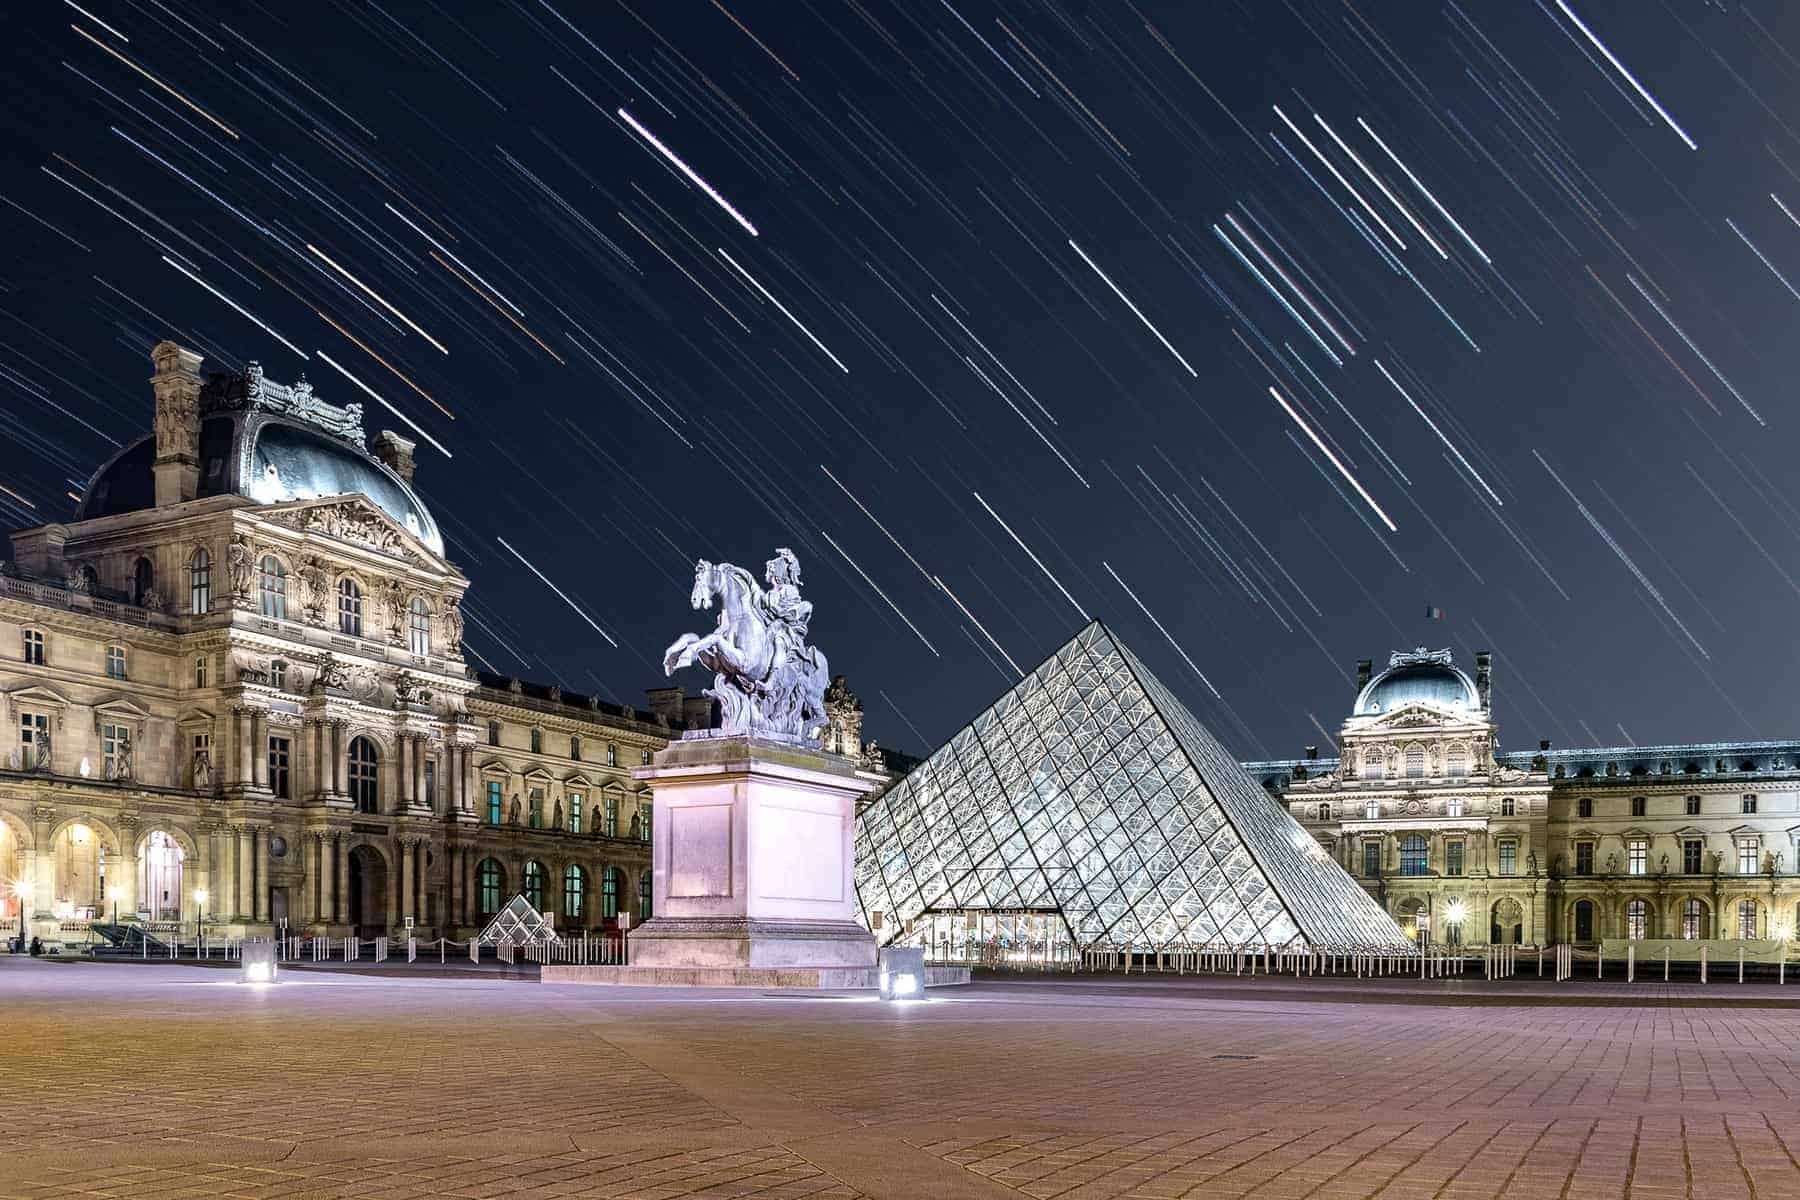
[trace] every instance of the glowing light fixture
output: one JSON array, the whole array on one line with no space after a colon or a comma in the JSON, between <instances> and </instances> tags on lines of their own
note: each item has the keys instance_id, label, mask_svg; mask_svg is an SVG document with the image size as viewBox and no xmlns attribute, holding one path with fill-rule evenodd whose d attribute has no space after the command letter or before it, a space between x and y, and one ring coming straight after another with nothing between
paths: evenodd
<instances>
[{"instance_id":1,"label":"glowing light fixture","mask_svg":"<svg viewBox=\"0 0 1800 1200\"><path fill-rule=\"evenodd\" d=\"M880 950L878 979L880 997L884 1000L923 999L925 985L925 972L922 947L889 947Z\"/></svg>"},{"instance_id":2,"label":"glowing light fixture","mask_svg":"<svg viewBox=\"0 0 1800 1200\"><path fill-rule=\"evenodd\" d=\"M1452 900L1446 905L1445 914L1448 921L1452 923L1461 923L1467 915L1467 906L1462 900Z\"/></svg>"},{"instance_id":3,"label":"glowing light fixture","mask_svg":"<svg viewBox=\"0 0 1800 1200\"><path fill-rule=\"evenodd\" d=\"M266 985L276 983L277 967L275 952L276 946L273 941L244 942L240 950L241 971L241 982L256 985Z\"/></svg>"}]
</instances>

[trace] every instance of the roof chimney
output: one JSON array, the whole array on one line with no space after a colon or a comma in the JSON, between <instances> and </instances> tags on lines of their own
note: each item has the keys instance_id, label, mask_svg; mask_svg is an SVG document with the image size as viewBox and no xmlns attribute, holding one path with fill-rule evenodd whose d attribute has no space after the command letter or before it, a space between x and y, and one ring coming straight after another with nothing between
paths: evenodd
<instances>
[{"instance_id":1,"label":"roof chimney","mask_svg":"<svg viewBox=\"0 0 1800 1200\"><path fill-rule=\"evenodd\" d=\"M1488 712L1491 706L1490 701L1492 654L1484 649L1475 653L1476 677L1476 686L1480 707L1483 712Z\"/></svg>"},{"instance_id":2,"label":"roof chimney","mask_svg":"<svg viewBox=\"0 0 1800 1200\"><path fill-rule=\"evenodd\" d=\"M417 443L407 439L390 430L382 430L376 437L374 443L374 453L379 460L401 478L409 483L413 480L415 469L414 451Z\"/></svg>"},{"instance_id":3,"label":"roof chimney","mask_svg":"<svg viewBox=\"0 0 1800 1200\"><path fill-rule=\"evenodd\" d=\"M155 397L155 431L156 453L153 467L155 504L160 507L196 498L199 476L199 397L202 382L199 373L202 355L165 340L152 348L151 357L156 370L151 379Z\"/></svg>"},{"instance_id":4,"label":"roof chimney","mask_svg":"<svg viewBox=\"0 0 1800 1200\"><path fill-rule=\"evenodd\" d=\"M1305 756L1308 761L1316 761L1318 757L1318 747L1315 745L1307 745L1305 748Z\"/></svg>"},{"instance_id":5,"label":"roof chimney","mask_svg":"<svg viewBox=\"0 0 1800 1200\"><path fill-rule=\"evenodd\" d=\"M1373 661L1368 659L1358 660L1356 667L1356 685L1359 692L1371 681L1373 670Z\"/></svg>"}]
</instances>

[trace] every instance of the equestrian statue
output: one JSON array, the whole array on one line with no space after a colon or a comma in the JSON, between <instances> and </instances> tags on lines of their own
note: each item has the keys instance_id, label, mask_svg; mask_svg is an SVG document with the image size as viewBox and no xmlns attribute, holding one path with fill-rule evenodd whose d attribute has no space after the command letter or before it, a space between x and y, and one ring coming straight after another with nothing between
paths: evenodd
<instances>
[{"instance_id":1,"label":"equestrian statue","mask_svg":"<svg viewBox=\"0 0 1800 1200\"><path fill-rule=\"evenodd\" d=\"M823 697L830 675L825 655L805 643L813 605L800 596L800 566L791 549L781 548L765 566L766 591L743 567L698 559L690 599L695 610L720 605L717 625L710 634L683 633L664 653L665 674L696 663L714 672L714 686L703 693L719 701L722 713L721 735L748 735L816 745L827 722Z\"/></svg>"}]
</instances>

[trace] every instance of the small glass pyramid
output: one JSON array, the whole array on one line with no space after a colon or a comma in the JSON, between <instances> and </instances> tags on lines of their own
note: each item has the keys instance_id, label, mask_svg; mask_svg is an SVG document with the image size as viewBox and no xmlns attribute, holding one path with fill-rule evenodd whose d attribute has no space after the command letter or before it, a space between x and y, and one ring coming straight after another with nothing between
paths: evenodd
<instances>
[{"instance_id":1,"label":"small glass pyramid","mask_svg":"<svg viewBox=\"0 0 1800 1200\"><path fill-rule=\"evenodd\" d=\"M1396 924L1099 621L1089 625L876 801L858 819L855 882L864 918L882 944L905 940L914 921L943 914L1026 913L1059 921L1073 945L1177 951L1224 944L1405 951L1414 948Z\"/></svg>"}]
</instances>

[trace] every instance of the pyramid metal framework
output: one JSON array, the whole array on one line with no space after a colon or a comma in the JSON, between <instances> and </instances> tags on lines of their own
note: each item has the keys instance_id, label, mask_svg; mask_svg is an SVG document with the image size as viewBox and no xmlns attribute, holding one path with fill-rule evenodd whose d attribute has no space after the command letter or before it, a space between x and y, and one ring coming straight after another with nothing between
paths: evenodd
<instances>
[{"instance_id":1,"label":"pyramid metal framework","mask_svg":"<svg viewBox=\"0 0 1800 1200\"><path fill-rule=\"evenodd\" d=\"M522 892L508 902L483 930L477 939L478 944L488 945L509 944L514 947L539 946L559 943L561 939L555 932L547 916L534 908Z\"/></svg>"},{"instance_id":2,"label":"pyramid metal framework","mask_svg":"<svg viewBox=\"0 0 1800 1200\"><path fill-rule=\"evenodd\" d=\"M904 939L907 923L932 912L1051 910L1059 912L1076 945L1158 948L1261 944L1406 950L1413 945L1384 911L1121 643L1098 621L1088 626L870 806L858 822L856 884L863 915L883 943Z\"/></svg>"}]
</instances>

